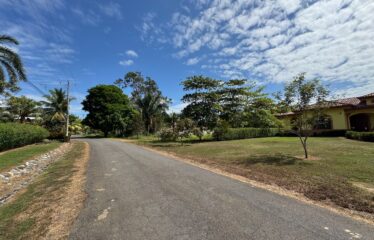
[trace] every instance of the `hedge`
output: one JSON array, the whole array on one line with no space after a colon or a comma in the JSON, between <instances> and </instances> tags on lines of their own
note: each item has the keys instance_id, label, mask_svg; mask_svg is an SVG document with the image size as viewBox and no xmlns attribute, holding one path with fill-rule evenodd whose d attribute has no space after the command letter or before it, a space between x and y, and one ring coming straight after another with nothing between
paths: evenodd
<instances>
[{"instance_id":1,"label":"hedge","mask_svg":"<svg viewBox=\"0 0 374 240\"><path fill-rule=\"evenodd\" d=\"M41 127L29 124L9 123L0 123L0 151L2 151L22 146L39 142L48 137L49 133L47 130Z\"/></svg>"},{"instance_id":2,"label":"hedge","mask_svg":"<svg viewBox=\"0 0 374 240\"><path fill-rule=\"evenodd\" d=\"M346 133L346 137L349 139L364 141L370 142L374 142L374 132L363 132L347 131Z\"/></svg>"},{"instance_id":3,"label":"hedge","mask_svg":"<svg viewBox=\"0 0 374 240\"><path fill-rule=\"evenodd\" d=\"M276 136L279 134L280 130L277 128L228 128L223 131L218 129L213 133L213 137L217 140L226 140L245 139L254 138L267 137L271 137Z\"/></svg>"}]
</instances>

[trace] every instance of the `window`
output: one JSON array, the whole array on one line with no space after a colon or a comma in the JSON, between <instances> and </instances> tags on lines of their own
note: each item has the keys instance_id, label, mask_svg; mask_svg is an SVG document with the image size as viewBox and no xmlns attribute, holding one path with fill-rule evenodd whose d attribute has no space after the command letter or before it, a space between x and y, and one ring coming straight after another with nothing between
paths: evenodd
<instances>
[{"instance_id":1,"label":"window","mask_svg":"<svg viewBox=\"0 0 374 240\"><path fill-rule=\"evenodd\" d=\"M315 124L314 127L316 129L332 129L332 120L330 116L324 115L326 116L322 116L317 119Z\"/></svg>"}]
</instances>

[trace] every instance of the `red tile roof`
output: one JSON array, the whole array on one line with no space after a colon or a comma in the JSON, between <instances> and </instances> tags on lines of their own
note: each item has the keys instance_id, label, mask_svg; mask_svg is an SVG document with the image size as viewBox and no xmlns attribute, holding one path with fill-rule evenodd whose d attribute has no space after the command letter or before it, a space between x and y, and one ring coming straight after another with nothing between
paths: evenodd
<instances>
[{"instance_id":1,"label":"red tile roof","mask_svg":"<svg viewBox=\"0 0 374 240\"><path fill-rule=\"evenodd\" d=\"M372 93L371 93L358 97L347 98L329 101L328 101L322 105L323 108L339 107L352 107L357 108L366 107L366 105L362 104L361 103L361 99L364 99L370 97L374 97L374 92ZM285 116L297 114L294 112L285 112L287 113L282 113L276 115L278 116ZM318 107L314 104L308 107L311 109Z\"/></svg>"}]
</instances>

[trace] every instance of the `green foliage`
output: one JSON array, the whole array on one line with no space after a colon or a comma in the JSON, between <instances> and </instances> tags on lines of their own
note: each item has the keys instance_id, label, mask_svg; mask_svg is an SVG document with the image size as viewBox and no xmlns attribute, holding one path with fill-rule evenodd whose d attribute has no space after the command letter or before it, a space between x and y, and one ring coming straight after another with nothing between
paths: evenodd
<instances>
[{"instance_id":1,"label":"green foliage","mask_svg":"<svg viewBox=\"0 0 374 240\"><path fill-rule=\"evenodd\" d=\"M88 94L83 102L83 109L89 113L83 121L83 124L102 131L106 137L111 133L118 135L124 135L129 129L129 125L131 122L133 117L136 113L132 107L128 98L122 91L121 89L113 85L99 85L88 90Z\"/></svg>"},{"instance_id":2,"label":"green foliage","mask_svg":"<svg viewBox=\"0 0 374 240\"><path fill-rule=\"evenodd\" d=\"M9 95L9 92L15 92L19 90L18 83L20 81L27 81L27 80L23 64L18 54L13 50L4 44L10 44L19 45L18 41L14 38L10 36L6 35L0 35L0 94ZM7 81L6 75L9 77Z\"/></svg>"},{"instance_id":3,"label":"green foliage","mask_svg":"<svg viewBox=\"0 0 374 240\"><path fill-rule=\"evenodd\" d=\"M8 123L0 123L0 151L1 151L18 147L39 142L48 137L49 134L47 130L41 127L28 124Z\"/></svg>"},{"instance_id":4,"label":"green foliage","mask_svg":"<svg viewBox=\"0 0 374 240\"><path fill-rule=\"evenodd\" d=\"M140 72L128 72L123 79L119 79L114 83L124 88L132 88L131 96L131 100L135 105L137 109L141 114L142 120L145 129L148 134L156 132L162 124L163 116L168 108L168 104L170 103L170 99L162 95L162 93L158 87L156 81L155 81L149 77L144 78Z\"/></svg>"},{"instance_id":5,"label":"green foliage","mask_svg":"<svg viewBox=\"0 0 374 240\"><path fill-rule=\"evenodd\" d=\"M41 105L37 102L24 96L19 97L13 96L8 99L7 104L7 109L13 118L19 118L19 120L22 124L26 119L27 117L38 112L38 106Z\"/></svg>"},{"instance_id":6,"label":"green foliage","mask_svg":"<svg viewBox=\"0 0 374 240\"><path fill-rule=\"evenodd\" d=\"M182 114L184 117L191 118L201 129L205 128L209 129L213 129L216 125L219 118L219 114L221 110L221 107L219 103L220 95L218 91L222 82L208 77L200 76L193 76L188 78L182 82L183 90L189 92L183 96L182 101L189 104L183 109Z\"/></svg>"},{"instance_id":7,"label":"green foliage","mask_svg":"<svg viewBox=\"0 0 374 240\"><path fill-rule=\"evenodd\" d=\"M347 131L346 133L346 137L349 139L359 140L361 141L374 142L374 132L363 132Z\"/></svg>"},{"instance_id":8,"label":"green foliage","mask_svg":"<svg viewBox=\"0 0 374 240\"><path fill-rule=\"evenodd\" d=\"M225 131L222 131L217 134L214 131L214 136L216 140L229 140L244 139L255 138L266 137L270 137L277 136L279 132L279 128L229 128Z\"/></svg>"},{"instance_id":9,"label":"green foliage","mask_svg":"<svg viewBox=\"0 0 374 240\"><path fill-rule=\"evenodd\" d=\"M157 135L159 135L158 136L162 142L169 142L176 141L178 137L178 134L170 128L164 128L160 130Z\"/></svg>"},{"instance_id":10,"label":"green foliage","mask_svg":"<svg viewBox=\"0 0 374 240\"><path fill-rule=\"evenodd\" d=\"M223 120L220 120L217 125L214 129L213 134L213 138L218 141L219 140L224 140L224 136L228 133L230 127L229 123Z\"/></svg>"},{"instance_id":11,"label":"green foliage","mask_svg":"<svg viewBox=\"0 0 374 240\"><path fill-rule=\"evenodd\" d=\"M308 137L312 134L318 120L323 114L323 107L329 92L320 82L318 79L307 80L305 77L305 72L295 76L292 82L286 85L284 91L284 97L278 94L280 109L290 109L295 112L295 120L291 123L295 133L299 138L303 147L305 158L308 158L307 143ZM315 100L316 103L312 105Z\"/></svg>"}]
</instances>

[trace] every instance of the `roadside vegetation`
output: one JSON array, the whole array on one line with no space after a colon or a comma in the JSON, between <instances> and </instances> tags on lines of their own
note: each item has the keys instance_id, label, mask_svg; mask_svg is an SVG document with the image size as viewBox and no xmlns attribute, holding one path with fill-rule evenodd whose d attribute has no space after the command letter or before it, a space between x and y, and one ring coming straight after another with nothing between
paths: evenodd
<instances>
[{"instance_id":1,"label":"roadside vegetation","mask_svg":"<svg viewBox=\"0 0 374 240\"><path fill-rule=\"evenodd\" d=\"M59 147L62 144L59 142L52 142L48 143L45 143L29 145L24 147L19 148L0 153L0 172L6 171L6 170L24 163L24 162L42 154L43 154Z\"/></svg>"},{"instance_id":2,"label":"roadside vegetation","mask_svg":"<svg viewBox=\"0 0 374 240\"><path fill-rule=\"evenodd\" d=\"M86 145L82 142L73 142L72 149L59 160L51 164L44 173L40 176L12 201L0 207L0 239L39 239L43 238L50 239L59 239L62 237L66 238L68 233L68 228L77 215L79 207L83 201L83 185L73 187L78 191L67 193L71 188L71 184L79 183L82 179L73 179L76 173L84 170L84 166L76 166L80 163L84 163L86 155ZM55 224L67 224L63 227L58 227L57 235L51 235L46 237L47 234L57 230L50 227ZM84 176L82 172L80 178ZM71 202L72 199L77 202Z\"/></svg>"},{"instance_id":3,"label":"roadside vegetation","mask_svg":"<svg viewBox=\"0 0 374 240\"><path fill-rule=\"evenodd\" d=\"M258 181L268 184L274 184L302 194L308 198L349 209L370 213L374 213L374 161L374 147L373 143L358 142L338 137L310 138L310 153L312 157L308 160L303 160L303 151L299 146L299 139L295 137L274 137L227 141L214 141L200 142L196 140L189 141L182 145L174 142L162 142L154 137L143 137L131 140L138 144L147 146L214 167Z\"/></svg>"}]
</instances>

